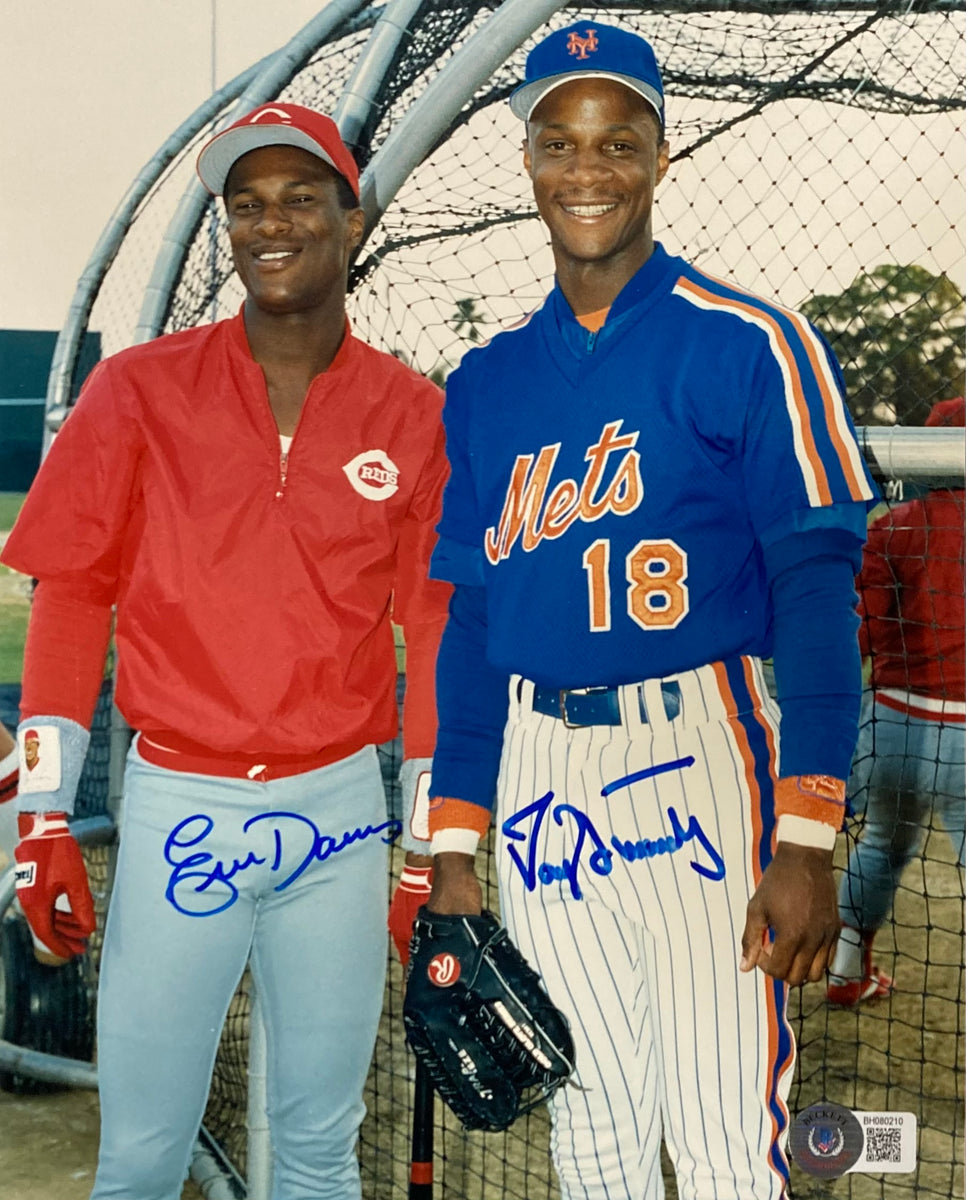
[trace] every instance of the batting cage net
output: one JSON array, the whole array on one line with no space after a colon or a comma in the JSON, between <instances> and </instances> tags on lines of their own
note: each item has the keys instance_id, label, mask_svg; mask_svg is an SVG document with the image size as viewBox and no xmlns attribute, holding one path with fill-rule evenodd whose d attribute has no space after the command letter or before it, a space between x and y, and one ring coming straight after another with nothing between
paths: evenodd
<instances>
[{"instance_id":1,"label":"batting cage net","mask_svg":"<svg viewBox=\"0 0 966 1200\"><path fill-rule=\"evenodd\" d=\"M620 23L644 34L655 47L665 81L672 166L656 199L655 234L666 248L749 289L803 310L828 334L845 369L853 414L860 426L921 426L934 402L963 393L963 184L964 4L947 0L613 3L605 6L530 4L538 13L481 83L451 106L441 84L485 58L500 20L522 4L423 2L341 5L318 39L290 52L269 95L337 114L371 183L391 176L422 113L425 149L400 183L364 190L371 229L353 270L349 307L356 334L442 381L469 345L520 319L540 302L552 278L552 260L521 163L522 128L505 105L528 50L545 32L582 18ZM824 985L810 985L790 996L800 1055L790 1110L826 1099L856 1109L913 1112L919 1121L917 1165L911 1173L858 1173L824 1183L792 1170L797 1197L944 1197L963 1195L963 880L960 842L928 804L923 839L901 876L892 917L878 934L876 961L897 982L890 997L854 1011L828 1007ZM178 148L164 154L83 304L80 326L101 332L105 355L151 335L233 315L244 297L232 270L221 204L199 195L192 176L199 145L234 112L241 86L190 127ZM547 1114L538 1109L502 1135L463 1133L436 1104L436 1195L456 1200L557 1197L549 1160ZM409 1179L413 1065L402 1038L400 966L393 958L360 1145L365 1197L379 1200L405 1196ZM243 985L228 1017L205 1123L242 1177L246 1170L245 1100L249 997ZM398 743L382 748L387 789L394 804ZM95 733L92 755L106 793L105 738ZM962 489L962 477L927 479L919 463L914 489L942 483ZM387 14L396 33L378 58L372 51ZM842 869L863 827L859 818L839 848ZM887 507L910 482L894 464ZM350 89L367 100L355 114L344 98ZM96 778L87 812L101 804ZM498 908L491 868L489 904ZM402 864L396 852L390 888Z\"/></svg>"}]
</instances>

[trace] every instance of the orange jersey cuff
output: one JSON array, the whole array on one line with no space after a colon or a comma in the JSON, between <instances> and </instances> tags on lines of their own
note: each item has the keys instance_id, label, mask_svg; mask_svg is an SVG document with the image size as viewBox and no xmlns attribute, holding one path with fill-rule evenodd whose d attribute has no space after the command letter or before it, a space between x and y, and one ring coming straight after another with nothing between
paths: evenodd
<instances>
[{"instance_id":1,"label":"orange jersey cuff","mask_svg":"<svg viewBox=\"0 0 966 1200\"><path fill-rule=\"evenodd\" d=\"M450 797L432 797L429 806L429 837L443 830L455 828L472 830L477 833L481 840L487 835L491 821L491 811L476 804Z\"/></svg>"},{"instance_id":2,"label":"orange jersey cuff","mask_svg":"<svg viewBox=\"0 0 966 1200\"><path fill-rule=\"evenodd\" d=\"M793 815L831 825L837 830L841 829L845 812L845 782L827 775L803 775L778 779L775 789L775 816Z\"/></svg>"}]
</instances>

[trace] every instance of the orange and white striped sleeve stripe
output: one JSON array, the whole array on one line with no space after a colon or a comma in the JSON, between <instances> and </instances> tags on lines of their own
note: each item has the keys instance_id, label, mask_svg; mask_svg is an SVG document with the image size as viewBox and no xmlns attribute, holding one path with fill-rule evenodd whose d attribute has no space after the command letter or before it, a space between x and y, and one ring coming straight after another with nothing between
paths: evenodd
<instances>
[{"instance_id":1,"label":"orange and white striped sleeve stripe","mask_svg":"<svg viewBox=\"0 0 966 1200\"><path fill-rule=\"evenodd\" d=\"M770 303L701 272L696 279L682 275L673 288L674 294L701 309L728 313L764 332L783 382L785 405L791 425L795 453L810 507L823 507L837 502L870 500L873 494L855 437L850 427L841 390L821 340L802 313Z\"/></svg>"}]
</instances>

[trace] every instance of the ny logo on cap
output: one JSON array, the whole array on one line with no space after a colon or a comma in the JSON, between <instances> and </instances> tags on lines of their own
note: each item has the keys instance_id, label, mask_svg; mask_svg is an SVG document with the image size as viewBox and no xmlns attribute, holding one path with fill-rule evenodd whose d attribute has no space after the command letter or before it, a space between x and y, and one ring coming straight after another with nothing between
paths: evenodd
<instances>
[{"instance_id":1,"label":"ny logo on cap","mask_svg":"<svg viewBox=\"0 0 966 1200\"><path fill-rule=\"evenodd\" d=\"M259 122L262 118L273 116L279 118L282 122L289 123L293 122L290 114L278 108L264 108L256 111L249 119L249 123L254 124Z\"/></svg>"},{"instance_id":2,"label":"ny logo on cap","mask_svg":"<svg viewBox=\"0 0 966 1200\"><path fill-rule=\"evenodd\" d=\"M581 60L586 60L589 54L598 49L597 35L595 29L588 29L586 38L582 38L577 32L571 31L568 38L567 49L569 54Z\"/></svg>"}]
</instances>

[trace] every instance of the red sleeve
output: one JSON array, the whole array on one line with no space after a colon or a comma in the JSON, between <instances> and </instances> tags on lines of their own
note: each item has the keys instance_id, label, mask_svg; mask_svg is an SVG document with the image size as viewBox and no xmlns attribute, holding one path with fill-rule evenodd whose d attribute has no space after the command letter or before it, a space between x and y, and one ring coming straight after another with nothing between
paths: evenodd
<instances>
[{"instance_id":1,"label":"red sleeve","mask_svg":"<svg viewBox=\"0 0 966 1200\"><path fill-rule=\"evenodd\" d=\"M112 618L112 607L94 604L73 594L69 587L56 582L42 581L35 587L25 649L21 701L21 720L40 715L66 717L89 729L100 690Z\"/></svg>"},{"instance_id":2,"label":"red sleeve","mask_svg":"<svg viewBox=\"0 0 966 1200\"><path fill-rule=\"evenodd\" d=\"M894 637L898 629L898 582L889 560L890 544L897 534L892 513L887 513L871 525L863 554L862 568L857 584L859 599L858 611L861 619L859 634L860 652L863 658L871 655L873 645L878 653Z\"/></svg>"},{"instance_id":3,"label":"red sleeve","mask_svg":"<svg viewBox=\"0 0 966 1200\"><path fill-rule=\"evenodd\" d=\"M435 667L439 643L446 620L451 586L429 578L429 562L436 540L435 528L440 516L443 490L448 475L443 428L440 419L436 426L431 452L428 456L402 529L397 549L397 568L393 606L394 620L403 627L406 643L406 688L403 718L404 758L429 757L433 752L436 734Z\"/></svg>"},{"instance_id":4,"label":"red sleeve","mask_svg":"<svg viewBox=\"0 0 966 1200\"><path fill-rule=\"evenodd\" d=\"M142 437L133 409L133 390L114 378L118 374L110 359L98 364L45 458L1 553L2 561L15 570L38 579L56 579L70 584L74 595L100 605L111 605L116 597L123 554L135 506Z\"/></svg>"}]
</instances>

